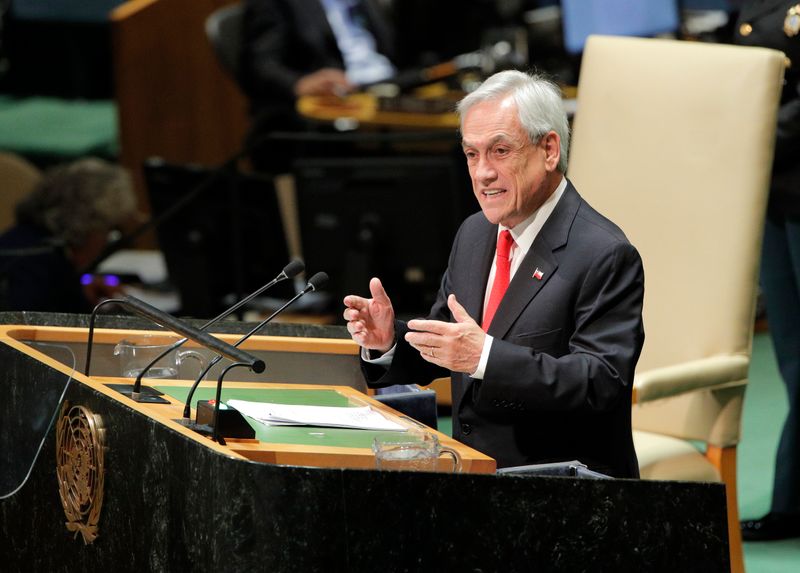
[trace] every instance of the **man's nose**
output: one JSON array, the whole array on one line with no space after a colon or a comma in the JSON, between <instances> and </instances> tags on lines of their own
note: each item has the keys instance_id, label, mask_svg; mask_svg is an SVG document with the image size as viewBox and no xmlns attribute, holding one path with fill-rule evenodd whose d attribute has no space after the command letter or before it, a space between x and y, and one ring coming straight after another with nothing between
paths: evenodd
<instances>
[{"instance_id":1,"label":"man's nose","mask_svg":"<svg viewBox=\"0 0 800 573\"><path fill-rule=\"evenodd\" d=\"M475 175L478 180L482 182L486 182L495 180L497 176L496 171L491 161L485 157L480 157L475 167Z\"/></svg>"}]
</instances>

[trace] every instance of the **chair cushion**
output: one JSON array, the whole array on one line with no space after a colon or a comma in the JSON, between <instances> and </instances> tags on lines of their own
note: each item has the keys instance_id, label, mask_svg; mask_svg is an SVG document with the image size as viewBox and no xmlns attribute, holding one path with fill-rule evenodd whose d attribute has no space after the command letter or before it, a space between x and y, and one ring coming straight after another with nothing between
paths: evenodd
<instances>
[{"instance_id":1,"label":"chair cushion","mask_svg":"<svg viewBox=\"0 0 800 573\"><path fill-rule=\"evenodd\" d=\"M684 440L642 431L634 431L633 435L635 448L637 452L641 478L646 479L699 481L721 481L718 470L709 462L707 458L690 443Z\"/></svg>"}]
</instances>

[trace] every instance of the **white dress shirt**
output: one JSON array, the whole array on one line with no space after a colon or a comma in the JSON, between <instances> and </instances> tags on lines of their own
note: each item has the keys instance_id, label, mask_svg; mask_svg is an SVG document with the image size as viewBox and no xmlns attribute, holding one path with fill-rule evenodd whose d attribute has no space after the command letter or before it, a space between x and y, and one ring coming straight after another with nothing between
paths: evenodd
<instances>
[{"instance_id":1,"label":"white dress shirt","mask_svg":"<svg viewBox=\"0 0 800 573\"><path fill-rule=\"evenodd\" d=\"M356 15L361 0L321 0L330 26L333 31L344 61L347 79L354 84L367 84L385 80L394 75L395 69L389 59L377 51L375 38Z\"/></svg>"},{"instance_id":2,"label":"white dress shirt","mask_svg":"<svg viewBox=\"0 0 800 573\"><path fill-rule=\"evenodd\" d=\"M509 283L516 273L538 234L551 214L566 188L566 178L562 177L561 181L549 198L530 216L513 228L509 229L502 225L498 225L498 234L504 230L509 230L514 240L510 254L510 270ZM488 335L484 339L484 344L477 370L470 377L482 380L494 338ZM488 303L496 271L496 254L493 260L486 287L483 306L484 312Z\"/></svg>"}]
</instances>

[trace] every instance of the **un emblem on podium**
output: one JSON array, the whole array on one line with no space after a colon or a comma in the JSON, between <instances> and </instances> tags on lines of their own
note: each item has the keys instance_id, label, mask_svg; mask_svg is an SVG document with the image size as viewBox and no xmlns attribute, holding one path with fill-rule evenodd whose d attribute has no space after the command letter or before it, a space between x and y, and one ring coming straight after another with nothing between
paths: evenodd
<instances>
[{"instance_id":1,"label":"un emblem on podium","mask_svg":"<svg viewBox=\"0 0 800 573\"><path fill-rule=\"evenodd\" d=\"M104 456L103 431L101 418L82 406L70 406L65 402L57 427L56 461L60 498L67 518L66 527L77 536L80 532L86 545L92 542L98 537L98 526L103 499L104 473Z\"/></svg>"}]
</instances>

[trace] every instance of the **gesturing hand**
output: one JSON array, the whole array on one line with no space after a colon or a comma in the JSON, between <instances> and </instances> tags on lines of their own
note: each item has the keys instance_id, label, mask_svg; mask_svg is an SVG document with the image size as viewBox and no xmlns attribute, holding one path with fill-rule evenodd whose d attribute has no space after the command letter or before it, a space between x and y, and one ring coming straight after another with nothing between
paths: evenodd
<instances>
[{"instance_id":1,"label":"gesturing hand","mask_svg":"<svg viewBox=\"0 0 800 573\"><path fill-rule=\"evenodd\" d=\"M477 370L486 334L457 301L454 294L448 296L448 306L456 322L454 323L429 320L410 320L407 326L415 332L408 332L405 336L406 342L419 351L425 360L456 372L472 373Z\"/></svg>"},{"instance_id":2,"label":"gesturing hand","mask_svg":"<svg viewBox=\"0 0 800 573\"><path fill-rule=\"evenodd\" d=\"M347 323L347 328L353 340L364 348L376 350L385 353L395 344L394 311L390 300L378 278L371 278L369 286L372 298L368 299L354 295L349 295L344 298L345 309L343 315Z\"/></svg>"}]
</instances>

